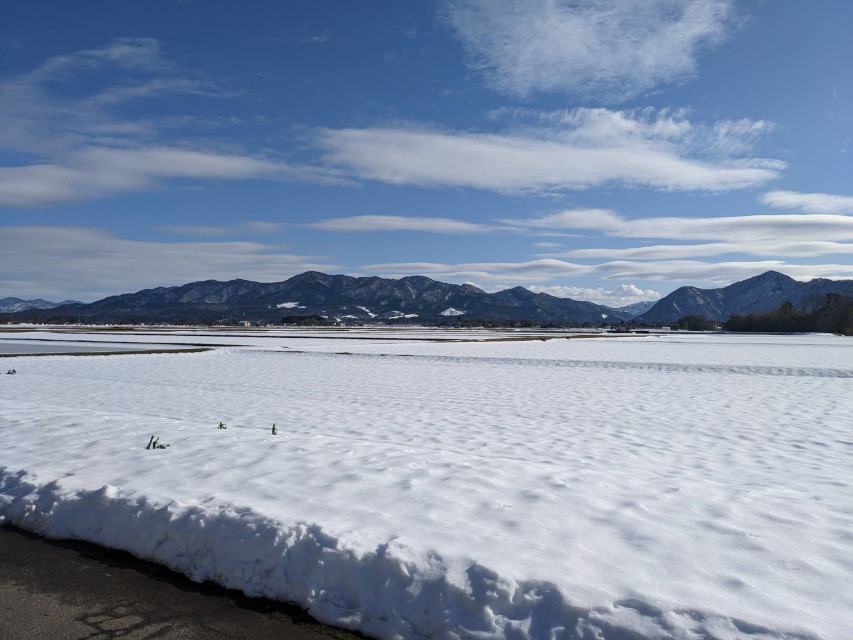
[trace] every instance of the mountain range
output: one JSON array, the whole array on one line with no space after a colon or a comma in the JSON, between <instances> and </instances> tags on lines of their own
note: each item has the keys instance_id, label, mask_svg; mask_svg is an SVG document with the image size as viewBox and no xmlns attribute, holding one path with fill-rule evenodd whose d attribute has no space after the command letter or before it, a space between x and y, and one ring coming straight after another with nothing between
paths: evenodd
<instances>
[{"instance_id":1,"label":"mountain range","mask_svg":"<svg viewBox=\"0 0 853 640\"><path fill-rule=\"evenodd\" d=\"M685 315L699 315L715 320L725 320L731 315L771 310L788 300L798 307L819 305L829 292L853 296L853 282L822 279L800 282L773 270L717 290L683 286L656 303L644 302L619 308L532 292L522 287L488 293L470 284L458 285L439 282L423 276L413 276L397 279L335 275L310 271L281 282L261 283L244 280L194 282L180 286L162 287L108 297L89 304L74 302L39 308L43 319L101 322L279 322L283 317L316 315L343 322L406 322L432 324L452 321L461 316L492 321L530 320L540 324L591 325L636 320L644 322L670 323ZM27 310L9 311L25 319Z\"/></svg>"},{"instance_id":2,"label":"mountain range","mask_svg":"<svg viewBox=\"0 0 853 640\"><path fill-rule=\"evenodd\" d=\"M470 284L458 285L439 282L423 276L414 276L395 279L333 275L310 271L281 282L261 283L244 280L219 281L209 280L172 287L162 287L108 297L90 304L68 304L43 313L45 319L64 319L106 322L162 322L249 321L278 322L285 316L317 315L344 322L374 322L391 321L436 323L463 316L496 321L531 320L539 323L592 324L630 320L632 314L601 305L538 293L519 287L490 294Z\"/></svg>"},{"instance_id":3,"label":"mountain range","mask_svg":"<svg viewBox=\"0 0 853 640\"><path fill-rule=\"evenodd\" d=\"M776 271L770 271L721 288L705 289L689 286L679 288L660 300L651 309L635 318L640 322L660 323L673 322L686 315L702 316L711 320L725 321L732 315L741 315L764 312L777 308L785 302L791 302L796 308L808 310L820 307L829 293L837 293L846 296L853 296L853 280L832 280L820 278L803 283Z\"/></svg>"},{"instance_id":4,"label":"mountain range","mask_svg":"<svg viewBox=\"0 0 853 640\"><path fill-rule=\"evenodd\" d=\"M7 297L5 298L0 298L0 313L13 313L32 310L46 310L53 309L60 306L71 304L83 304L78 301L72 300L67 300L60 302L54 302L42 299L35 299L27 300L15 297Z\"/></svg>"},{"instance_id":5,"label":"mountain range","mask_svg":"<svg viewBox=\"0 0 853 640\"><path fill-rule=\"evenodd\" d=\"M626 313L634 317L636 317L650 310L657 302L645 300L617 308L620 312Z\"/></svg>"}]
</instances>

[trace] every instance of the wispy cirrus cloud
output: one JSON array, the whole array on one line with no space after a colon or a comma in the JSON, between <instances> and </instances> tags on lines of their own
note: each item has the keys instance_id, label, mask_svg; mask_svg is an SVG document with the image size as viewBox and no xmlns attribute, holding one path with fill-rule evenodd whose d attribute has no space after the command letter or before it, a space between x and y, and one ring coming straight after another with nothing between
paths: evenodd
<instances>
[{"instance_id":1,"label":"wispy cirrus cloud","mask_svg":"<svg viewBox=\"0 0 853 640\"><path fill-rule=\"evenodd\" d=\"M8 158L6 166L0 167L0 206L42 206L156 188L172 180L238 180L253 179L334 182L339 180L329 170L293 165L272 156L212 148L175 137L173 130L168 142L161 138L158 124L150 120L135 120L117 115L119 107L132 101L184 94L221 98L235 95L205 78L186 77L164 57L158 40L124 38L113 41L104 47L53 57L29 73L4 79L0 85L0 128L5 132L0 142L0 151ZM80 86L93 87L83 96L56 95L55 88L84 77L90 81ZM115 83L112 74L119 69L126 79Z\"/></svg>"},{"instance_id":2,"label":"wispy cirrus cloud","mask_svg":"<svg viewBox=\"0 0 853 640\"><path fill-rule=\"evenodd\" d=\"M284 223L265 221L248 221L239 225L227 226L192 225L156 225L149 228L163 233L185 236L212 237L224 237L242 234L267 233L280 230L284 227Z\"/></svg>"},{"instance_id":3,"label":"wispy cirrus cloud","mask_svg":"<svg viewBox=\"0 0 853 640\"><path fill-rule=\"evenodd\" d=\"M114 38L109 45L99 48L82 50L69 54L51 57L31 74L37 78L53 78L74 71L90 68L101 68L106 65L127 69L161 70L171 65L163 56L160 42L153 38Z\"/></svg>"},{"instance_id":4,"label":"wispy cirrus cloud","mask_svg":"<svg viewBox=\"0 0 853 640\"><path fill-rule=\"evenodd\" d=\"M0 84L0 123L4 132L0 148L8 153L19 154L22 160L64 156L87 144L107 142L113 145L131 144L137 136L151 135L151 123L118 117L108 108L120 102L132 99L134 91L147 95L153 91L153 83L160 83L162 92L168 84L170 92L179 93L190 88L197 91L205 84L200 80L180 77L163 56L159 41L147 38L125 38L115 40L103 47L52 57L28 73L4 78ZM91 87L86 95L56 95L63 87L83 78L88 79L87 87ZM126 78L119 84L112 80L106 83L98 79L117 71L124 73Z\"/></svg>"},{"instance_id":5,"label":"wispy cirrus cloud","mask_svg":"<svg viewBox=\"0 0 853 640\"><path fill-rule=\"evenodd\" d=\"M792 209L809 213L832 214L853 214L853 196L838 195L822 193L806 193L778 190L765 193L760 198L761 202L772 207Z\"/></svg>"},{"instance_id":6,"label":"wispy cirrus cloud","mask_svg":"<svg viewBox=\"0 0 853 640\"><path fill-rule=\"evenodd\" d=\"M207 81L184 78L155 78L146 81L130 84L121 84L107 88L81 101L78 106L85 108L102 108L129 101L175 94L186 94L210 97L228 97L239 95L239 92L227 91L213 85Z\"/></svg>"},{"instance_id":7,"label":"wispy cirrus cloud","mask_svg":"<svg viewBox=\"0 0 853 640\"><path fill-rule=\"evenodd\" d=\"M472 234L487 233L493 231L495 227L453 219L438 217L411 217L388 215L361 215L349 217L328 219L304 225L311 228L331 231L344 232L391 231L411 231L444 234Z\"/></svg>"},{"instance_id":8,"label":"wispy cirrus cloud","mask_svg":"<svg viewBox=\"0 0 853 640\"><path fill-rule=\"evenodd\" d=\"M446 0L443 7L446 20L467 51L471 67L484 74L489 84L498 91L522 97L541 92L554 92L619 101L651 89L691 77L695 72L700 54L724 41L736 27L733 2L729 0L650 0L638 3L631 0L608 0L604 2L557 0Z\"/></svg>"},{"instance_id":9,"label":"wispy cirrus cloud","mask_svg":"<svg viewBox=\"0 0 853 640\"><path fill-rule=\"evenodd\" d=\"M529 110L502 110L491 117L505 122L501 133L437 130L415 125L353 129L319 129L314 140L326 164L355 178L401 185L481 189L505 193L543 193L585 189L606 185L653 188L658 190L719 192L761 185L778 177L785 162L746 155L760 138L774 129L771 122L740 120L705 125L691 122L682 111L576 109L556 112L533 112Z\"/></svg>"},{"instance_id":10,"label":"wispy cirrus cloud","mask_svg":"<svg viewBox=\"0 0 853 640\"><path fill-rule=\"evenodd\" d=\"M4 227L0 237L0 254L3 258L3 268L0 272L0 289L8 295L30 296L34 295L91 300L110 295L152 287L181 284L206 279L228 280L242 278L265 282L280 281L307 270L333 271L339 267L321 257L290 254L275 245L247 241L191 242L156 242L132 240L99 228L58 226L26 226L22 227Z\"/></svg>"}]
</instances>

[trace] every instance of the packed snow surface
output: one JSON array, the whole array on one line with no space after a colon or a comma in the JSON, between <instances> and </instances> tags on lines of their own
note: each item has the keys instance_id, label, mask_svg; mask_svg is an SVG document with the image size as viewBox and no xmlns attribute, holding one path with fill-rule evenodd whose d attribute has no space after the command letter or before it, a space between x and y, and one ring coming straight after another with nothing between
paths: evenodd
<instances>
[{"instance_id":1,"label":"packed snow surface","mask_svg":"<svg viewBox=\"0 0 853 640\"><path fill-rule=\"evenodd\" d=\"M0 519L47 535L90 540L166 564L192 577L303 605L320 619L383 637L780 639L853 638L853 341L830 336L664 336L509 342L453 342L461 336L503 338L519 334L420 332L351 332L203 333L22 334L40 339L219 344L212 352L185 354L15 358L16 376L0 375ZM144 450L152 434L169 449Z\"/></svg>"}]
</instances>

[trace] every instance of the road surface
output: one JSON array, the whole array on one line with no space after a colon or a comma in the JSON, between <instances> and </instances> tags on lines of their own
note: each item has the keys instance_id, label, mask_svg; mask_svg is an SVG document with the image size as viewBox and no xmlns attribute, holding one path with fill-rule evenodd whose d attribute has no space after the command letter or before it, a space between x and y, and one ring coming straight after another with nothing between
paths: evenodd
<instances>
[{"instance_id":1,"label":"road surface","mask_svg":"<svg viewBox=\"0 0 853 640\"><path fill-rule=\"evenodd\" d=\"M238 592L206 584L199 585L158 565L136 559L128 554L80 542L47 540L8 526L0 528L0 640L102 640L120 638L124 640L213 640L237 638L300 640L356 640L362 636L317 623L299 608L268 600L248 598Z\"/></svg>"}]
</instances>

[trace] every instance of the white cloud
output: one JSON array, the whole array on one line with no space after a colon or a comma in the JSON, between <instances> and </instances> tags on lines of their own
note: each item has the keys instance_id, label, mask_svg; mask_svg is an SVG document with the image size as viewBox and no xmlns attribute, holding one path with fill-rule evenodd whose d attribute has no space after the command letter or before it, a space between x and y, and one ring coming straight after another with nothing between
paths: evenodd
<instances>
[{"instance_id":1,"label":"white cloud","mask_svg":"<svg viewBox=\"0 0 853 640\"><path fill-rule=\"evenodd\" d=\"M616 229L625 224L625 219L611 210L605 209L571 209L537 218L525 219L501 219L500 222L507 225L540 229L564 229L587 230Z\"/></svg>"},{"instance_id":2,"label":"white cloud","mask_svg":"<svg viewBox=\"0 0 853 640\"><path fill-rule=\"evenodd\" d=\"M293 179L306 178L322 180L320 176L305 176L301 169L279 162L254 157L160 147L117 148L89 147L66 157L63 164L43 164L0 168L0 206L37 206L92 198L155 187L164 179L217 179L222 180L261 179Z\"/></svg>"},{"instance_id":3,"label":"white cloud","mask_svg":"<svg viewBox=\"0 0 853 640\"><path fill-rule=\"evenodd\" d=\"M847 243L828 241L778 241L720 242L697 244L657 245L623 248L591 248L566 251L551 257L563 257L579 259L628 259L651 260L708 257L728 254L744 254L758 256L812 257L835 254L853 254L853 243Z\"/></svg>"},{"instance_id":4,"label":"white cloud","mask_svg":"<svg viewBox=\"0 0 853 640\"><path fill-rule=\"evenodd\" d=\"M588 301L616 308L643 301L653 301L662 298L662 293L652 289L643 289L633 284L621 284L613 289L607 289L603 287L594 288L556 285L550 286L530 285L526 288L537 293L541 292L558 297L569 298Z\"/></svg>"},{"instance_id":5,"label":"white cloud","mask_svg":"<svg viewBox=\"0 0 853 640\"><path fill-rule=\"evenodd\" d=\"M733 3L729 0L648 0L640 3L630 0L580 1L558 0L445 0L445 14L450 26L466 48L472 66L485 74L491 85L499 91L521 96L539 92L556 92L615 100L621 100L664 84L675 82L694 75L701 52L722 42L733 29Z\"/></svg>"},{"instance_id":6,"label":"white cloud","mask_svg":"<svg viewBox=\"0 0 853 640\"><path fill-rule=\"evenodd\" d=\"M329 219L305 225L312 228L343 232L385 231L412 231L447 234L462 234L485 233L494 230L487 226L453 219L436 217L410 217L383 215L362 215L350 217Z\"/></svg>"},{"instance_id":7,"label":"white cloud","mask_svg":"<svg viewBox=\"0 0 853 640\"><path fill-rule=\"evenodd\" d=\"M544 249L556 249L562 246L560 243L552 242L536 242L533 246L537 248Z\"/></svg>"},{"instance_id":8,"label":"white cloud","mask_svg":"<svg viewBox=\"0 0 853 640\"><path fill-rule=\"evenodd\" d=\"M90 300L110 295L152 287L182 284L193 281L209 279L229 280L239 278L268 282L282 280L307 270L334 271L338 266L324 262L322 258L284 253L277 246L252 242L149 242L130 240L96 228L49 226L29 226L25 227L4 227L0 239L3 267L0 271L0 288L6 295L39 296L49 299L75 299Z\"/></svg>"},{"instance_id":9,"label":"white cloud","mask_svg":"<svg viewBox=\"0 0 853 640\"><path fill-rule=\"evenodd\" d=\"M702 218L663 217L628 219L609 210L569 210L529 220L502 220L503 223L525 228L536 228L598 230L610 236L640 238L710 240L770 242L787 242L792 243L809 241L826 242L828 237L837 242L853 240L853 218L846 216L813 214L757 215Z\"/></svg>"},{"instance_id":10,"label":"white cloud","mask_svg":"<svg viewBox=\"0 0 853 640\"><path fill-rule=\"evenodd\" d=\"M582 189L611 184L681 191L724 191L760 185L776 178L785 165L782 161L743 156L760 136L772 130L772 124L761 121L739 121L703 125L690 122L683 113L651 110L613 111L605 109L578 109L543 113L524 110L503 110L492 119L511 118L513 122L505 133L442 131L411 127L383 127L356 129L320 129L314 142L324 153L324 161L361 179L376 180L392 184L485 189L505 193L535 193Z\"/></svg>"},{"instance_id":11,"label":"white cloud","mask_svg":"<svg viewBox=\"0 0 853 640\"><path fill-rule=\"evenodd\" d=\"M819 193L803 193L791 191L772 191L763 194L760 199L763 204L778 208L795 209L809 213L830 214L853 214L853 196L848 196Z\"/></svg>"}]
</instances>

